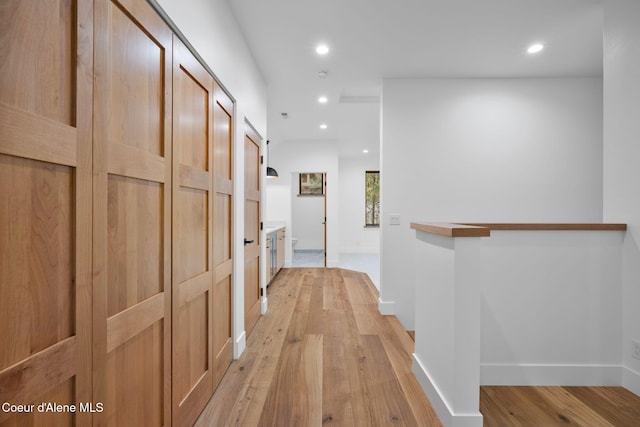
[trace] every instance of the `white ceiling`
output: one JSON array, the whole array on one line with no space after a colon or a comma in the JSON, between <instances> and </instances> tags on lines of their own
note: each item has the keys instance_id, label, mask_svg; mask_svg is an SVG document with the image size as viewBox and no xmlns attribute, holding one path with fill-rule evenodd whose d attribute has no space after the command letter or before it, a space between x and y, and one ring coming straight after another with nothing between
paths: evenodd
<instances>
[{"instance_id":1,"label":"white ceiling","mask_svg":"<svg viewBox=\"0 0 640 427\"><path fill-rule=\"evenodd\" d=\"M370 150L369 156L378 156L379 128L379 104L367 102L381 94L382 78L437 77L542 77L602 75L602 0L228 0L268 86L268 138L273 145L289 141L337 141L342 157L359 157L365 148ZM526 53L526 48L536 41L546 45L544 52L533 56ZM320 41L329 44L331 51L325 56L316 55L315 48ZM322 106L316 101L320 95L326 95L330 101ZM329 72L326 79L317 78L320 70ZM325 131L319 128L321 122L329 126ZM281 112L288 112L288 120L281 117Z\"/></svg>"}]
</instances>

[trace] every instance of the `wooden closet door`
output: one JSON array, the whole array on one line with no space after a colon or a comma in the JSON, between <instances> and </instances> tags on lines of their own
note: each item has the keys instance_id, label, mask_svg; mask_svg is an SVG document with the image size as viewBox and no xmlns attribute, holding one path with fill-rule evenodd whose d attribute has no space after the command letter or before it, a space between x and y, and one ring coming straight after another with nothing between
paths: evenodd
<instances>
[{"instance_id":1,"label":"wooden closet door","mask_svg":"<svg viewBox=\"0 0 640 427\"><path fill-rule=\"evenodd\" d=\"M105 411L95 416L98 425L129 426L159 426L171 423L171 202L171 120L172 32L144 0L95 0L94 173L94 273L93 326L94 400L104 403Z\"/></svg>"},{"instance_id":2,"label":"wooden closet door","mask_svg":"<svg viewBox=\"0 0 640 427\"><path fill-rule=\"evenodd\" d=\"M232 308L233 234L233 170L232 166L233 156L233 103L226 93L215 83L213 115L214 119L214 150L213 154L214 174L213 180L214 190L213 233L214 245L213 256L214 276L213 299L213 340L214 370L214 388L219 383L232 360L233 354L232 323Z\"/></svg>"},{"instance_id":3,"label":"wooden closet door","mask_svg":"<svg viewBox=\"0 0 640 427\"><path fill-rule=\"evenodd\" d=\"M213 79L179 40L174 35L173 112L173 236L174 247L173 262L173 320L172 324L173 358L173 425L191 426L213 394L212 312L213 266L212 229L212 135Z\"/></svg>"},{"instance_id":4,"label":"wooden closet door","mask_svg":"<svg viewBox=\"0 0 640 427\"><path fill-rule=\"evenodd\" d=\"M260 138L252 129L247 127L244 140L245 156L245 254L244 282L245 329L248 335L255 325L260 315L260 253L261 243L260 239L261 195Z\"/></svg>"},{"instance_id":5,"label":"wooden closet door","mask_svg":"<svg viewBox=\"0 0 640 427\"><path fill-rule=\"evenodd\" d=\"M0 403L36 405L33 412L16 414L0 411L0 426L57 426L90 425L92 415L83 404L91 401L91 143L93 60L92 24L93 8L91 0L64 1L60 0L2 0L0 19L0 334ZM77 413L40 413L36 408L41 401L78 406Z\"/></svg>"}]
</instances>

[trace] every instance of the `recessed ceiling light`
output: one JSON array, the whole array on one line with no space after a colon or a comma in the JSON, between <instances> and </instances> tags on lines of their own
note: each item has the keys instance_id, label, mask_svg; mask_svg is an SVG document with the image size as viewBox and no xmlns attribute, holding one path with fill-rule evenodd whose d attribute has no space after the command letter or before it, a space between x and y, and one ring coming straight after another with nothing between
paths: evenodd
<instances>
[{"instance_id":1,"label":"recessed ceiling light","mask_svg":"<svg viewBox=\"0 0 640 427\"><path fill-rule=\"evenodd\" d=\"M320 127L322 129L327 129L327 125L325 124L321 124Z\"/></svg>"},{"instance_id":2,"label":"recessed ceiling light","mask_svg":"<svg viewBox=\"0 0 640 427\"><path fill-rule=\"evenodd\" d=\"M321 44L316 47L316 52L320 55L324 55L328 53L329 52L329 48L328 46L324 44Z\"/></svg>"},{"instance_id":3,"label":"recessed ceiling light","mask_svg":"<svg viewBox=\"0 0 640 427\"><path fill-rule=\"evenodd\" d=\"M365 148L362 152L366 154L366 153L370 152L366 149Z\"/></svg>"},{"instance_id":4,"label":"recessed ceiling light","mask_svg":"<svg viewBox=\"0 0 640 427\"><path fill-rule=\"evenodd\" d=\"M321 103L327 103L328 99L326 96L322 96L318 98L318 102Z\"/></svg>"},{"instance_id":5,"label":"recessed ceiling light","mask_svg":"<svg viewBox=\"0 0 640 427\"><path fill-rule=\"evenodd\" d=\"M537 53L543 50L545 45L538 43L531 45L527 50L528 53L532 54Z\"/></svg>"}]
</instances>

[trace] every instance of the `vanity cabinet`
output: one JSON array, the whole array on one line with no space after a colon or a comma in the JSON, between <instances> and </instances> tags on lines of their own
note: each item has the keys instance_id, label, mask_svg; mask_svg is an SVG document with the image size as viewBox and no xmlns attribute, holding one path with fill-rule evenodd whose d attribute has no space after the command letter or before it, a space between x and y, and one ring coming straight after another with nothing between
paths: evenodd
<instances>
[{"instance_id":1,"label":"vanity cabinet","mask_svg":"<svg viewBox=\"0 0 640 427\"><path fill-rule=\"evenodd\" d=\"M284 265L285 261L285 246L286 232L284 227L279 228L267 229L266 246L266 271L267 285L268 285Z\"/></svg>"},{"instance_id":2,"label":"vanity cabinet","mask_svg":"<svg viewBox=\"0 0 640 427\"><path fill-rule=\"evenodd\" d=\"M272 251L271 249L273 245L271 234L268 234L266 240L266 280L268 285L271 280L272 276Z\"/></svg>"},{"instance_id":3,"label":"vanity cabinet","mask_svg":"<svg viewBox=\"0 0 640 427\"><path fill-rule=\"evenodd\" d=\"M285 229L277 230L277 245L276 268L276 274L284 266L285 260L285 240L286 236L285 233Z\"/></svg>"}]
</instances>

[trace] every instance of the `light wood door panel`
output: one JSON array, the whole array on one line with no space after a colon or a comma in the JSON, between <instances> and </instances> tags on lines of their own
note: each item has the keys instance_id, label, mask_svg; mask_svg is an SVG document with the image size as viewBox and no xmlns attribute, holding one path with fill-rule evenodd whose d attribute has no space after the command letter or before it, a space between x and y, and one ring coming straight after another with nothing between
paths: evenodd
<instances>
[{"instance_id":1,"label":"light wood door panel","mask_svg":"<svg viewBox=\"0 0 640 427\"><path fill-rule=\"evenodd\" d=\"M75 17L76 7L92 7L88 5L76 5L72 2L62 0L36 1L7 0L2 2L2 13L0 17L0 28L2 28L2 71L0 75L0 103L33 113L38 117L51 119L56 123L74 126L76 122L75 88L77 83L76 70L76 59L77 23ZM86 14L83 18L90 29L91 23ZM87 44L85 48L93 48Z\"/></svg>"},{"instance_id":2,"label":"light wood door panel","mask_svg":"<svg viewBox=\"0 0 640 427\"><path fill-rule=\"evenodd\" d=\"M93 304L93 400L104 403L105 412L93 415L96 424L118 426L137 425L158 426L171 424L171 203L172 33L166 25L144 0L95 0L95 51L93 191L93 267L94 271Z\"/></svg>"},{"instance_id":3,"label":"light wood door panel","mask_svg":"<svg viewBox=\"0 0 640 427\"><path fill-rule=\"evenodd\" d=\"M174 35L173 108L173 162L173 240L174 244L173 265L173 398L173 425L191 426L206 404L213 392L212 316L213 290L213 252L211 219L213 182L211 170L212 160L212 112L214 85L213 79L179 40Z\"/></svg>"},{"instance_id":4,"label":"light wood door panel","mask_svg":"<svg viewBox=\"0 0 640 427\"><path fill-rule=\"evenodd\" d=\"M0 75L0 355L0 402L27 404L54 401L63 404L78 404L91 401L91 143L93 59L92 23L93 7L91 0L63 1L8 0L3 2L0 20L0 37L2 48L2 63ZM0 411L0 425L41 426L91 425L91 413L84 412L55 414L38 412L17 414Z\"/></svg>"},{"instance_id":5,"label":"light wood door panel","mask_svg":"<svg viewBox=\"0 0 640 427\"><path fill-rule=\"evenodd\" d=\"M0 18L1 67L0 78L0 230L0 319L0 402L77 404L100 401L105 412L8 414L0 411L0 426L136 425L191 425L232 361L233 231L233 101L177 40L175 60L172 32L145 0L5 0Z\"/></svg>"},{"instance_id":6,"label":"light wood door panel","mask_svg":"<svg viewBox=\"0 0 640 427\"><path fill-rule=\"evenodd\" d=\"M219 85L214 83L213 128L213 189L214 193L213 208L213 237L214 241L213 254L214 281L213 292L213 350L214 388L219 383L231 362L233 355L232 322L233 244L232 240L233 232L233 170L232 166L233 152L233 105L232 101Z\"/></svg>"},{"instance_id":7,"label":"light wood door panel","mask_svg":"<svg viewBox=\"0 0 640 427\"><path fill-rule=\"evenodd\" d=\"M260 251L261 246L260 235L261 202L260 155L260 137L248 126L245 132L245 219L245 267L244 271L245 327L248 335L260 316Z\"/></svg>"}]
</instances>

